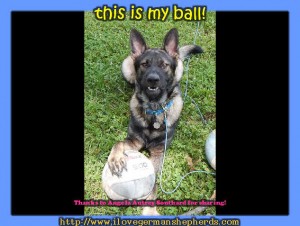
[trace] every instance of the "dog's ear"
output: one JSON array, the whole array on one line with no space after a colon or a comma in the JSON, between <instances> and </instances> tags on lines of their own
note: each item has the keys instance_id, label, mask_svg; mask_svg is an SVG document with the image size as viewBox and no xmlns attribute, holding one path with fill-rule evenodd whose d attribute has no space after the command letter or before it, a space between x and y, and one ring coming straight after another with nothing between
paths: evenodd
<instances>
[{"instance_id":1,"label":"dog's ear","mask_svg":"<svg viewBox=\"0 0 300 226\"><path fill-rule=\"evenodd\" d=\"M164 48L165 50L170 56L175 57L177 54L178 49L178 45L179 41L178 42L179 37L178 36L178 32L176 28L173 28L167 33L164 39Z\"/></svg>"},{"instance_id":2,"label":"dog's ear","mask_svg":"<svg viewBox=\"0 0 300 226\"><path fill-rule=\"evenodd\" d=\"M196 54L203 53L203 51L201 47L196 45L188 45L181 47L179 50L179 56L181 60L185 60L185 58L192 54Z\"/></svg>"},{"instance_id":3,"label":"dog's ear","mask_svg":"<svg viewBox=\"0 0 300 226\"><path fill-rule=\"evenodd\" d=\"M146 43L143 37L136 29L132 29L130 35L130 41L132 53L132 56L135 58L141 55L146 49L147 48Z\"/></svg>"}]
</instances>

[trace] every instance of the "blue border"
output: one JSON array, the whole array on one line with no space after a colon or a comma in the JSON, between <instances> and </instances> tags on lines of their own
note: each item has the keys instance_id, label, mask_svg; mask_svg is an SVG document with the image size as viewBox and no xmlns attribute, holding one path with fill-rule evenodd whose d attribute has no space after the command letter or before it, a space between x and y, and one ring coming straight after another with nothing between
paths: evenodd
<instances>
[{"instance_id":1,"label":"blue border","mask_svg":"<svg viewBox=\"0 0 300 226\"><path fill-rule=\"evenodd\" d=\"M161 6L162 2L154 0L145 0L141 2L127 0L123 1L77 0L46 0L42 1L32 0L16 0L9 2L0 1L0 88L0 191L0 225L29 225L33 226L38 225L49 226L58 225L58 216L46 217L24 216L12 217L10 213L11 208L10 199L10 55L10 12L13 10L43 10L47 11L54 10L91 10L97 6L117 4L120 6L124 6L128 9L130 4L135 4L146 8L149 6ZM181 2L177 0L173 1L168 0L163 2L163 6L177 4L182 7L197 5L207 5L209 11L224 10L245 11L258 10L263 11L282 10L290 12L290 56L289 60L290 70L290 154L290 212L289 216L241 216L243 217L235 216L217 216L218 219L229 218L240 218L242 226L265 225L292 225L293 223L300 222L300 188L299 166L300 158L300 144L299 140L300 127L299 120L300 110L299 106L300 88L300 69L299 65L300 55L300 33L299 25L300 5L295 2L297 1L289 0L284 1L280 0L249 0L245 1L233 0L222 1L218 0L206 0L200 1L194 0ZM257 205L263 205L268 209L268 203L264 203L264 200L249 200L249 202L253 201L257 201Z\"/></svg>"}]
</instances>

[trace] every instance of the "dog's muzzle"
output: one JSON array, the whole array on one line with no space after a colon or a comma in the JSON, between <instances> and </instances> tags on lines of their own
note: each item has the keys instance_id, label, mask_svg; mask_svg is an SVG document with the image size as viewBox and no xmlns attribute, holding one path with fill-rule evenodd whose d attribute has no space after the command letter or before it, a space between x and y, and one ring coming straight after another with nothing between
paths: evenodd
<instances>
[{"instance_id":1,"label":"dog's muzzle","mask_svg":"<svg viewBox=\"0 0 300 226\"><path fill-rule=\"evenodd\" d=\"M159 75L155 73L152 73L148 75L147 78L148 90L151 91L157 91L159 87L157 86L159 86L159 82L160 80Z\"/></svg>"}]
</instances>

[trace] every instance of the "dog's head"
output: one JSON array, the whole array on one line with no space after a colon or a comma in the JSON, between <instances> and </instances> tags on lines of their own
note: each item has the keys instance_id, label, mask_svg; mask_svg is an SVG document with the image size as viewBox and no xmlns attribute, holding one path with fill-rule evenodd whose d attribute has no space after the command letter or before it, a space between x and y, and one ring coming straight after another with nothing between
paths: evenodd
<instances>
[{"instance_id":1,"label":"dog's head","mask_svg":"<svg viewBox=\"0 0 300 226\"><path fill-rule=\"evenodd\" d=\"M183 73L183 65L182 60L191 53L201 53L202 49L198 46L194 45L189 45L178 49L178 31L173 27L166 35L164 39L162 48L148 48L142 35L137 30L133 29L130 35L131 55L125 59L122 65L122 70L124 78L130 83L136 85L150 100L157 99L164 93L169 93L180 80Z\"/></svg>"}]
</instances>

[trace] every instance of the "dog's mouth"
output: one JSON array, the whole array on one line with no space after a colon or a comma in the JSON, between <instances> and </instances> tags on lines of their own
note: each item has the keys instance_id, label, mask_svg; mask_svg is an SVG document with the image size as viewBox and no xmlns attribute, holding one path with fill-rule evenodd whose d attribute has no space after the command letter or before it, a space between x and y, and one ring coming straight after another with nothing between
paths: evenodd
<instances>
[{"instance_id":1,"label":"dog's mouth","mask_svg":"<svg viewBox=\"0 0 300 226\"><path fill-rule=\"evenodd\" d=\"M158 86L153 86L149 85L151 86L147 86L146 91L146 95L151 99L155 98L159 96L161 92L161 88Z\"/></svg>"},{"instance_id":2,"label":"dog's mouth","mask_svg":"<svg viewBox=\"0 0 300 226\"><path fill-rule=\"evenodd\" d=\"M153 91L153 92L158 90L158 87L150 86L148 88L149 91Z\"/></svg>"}]
</instances>

